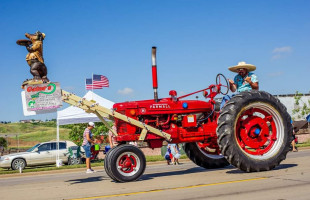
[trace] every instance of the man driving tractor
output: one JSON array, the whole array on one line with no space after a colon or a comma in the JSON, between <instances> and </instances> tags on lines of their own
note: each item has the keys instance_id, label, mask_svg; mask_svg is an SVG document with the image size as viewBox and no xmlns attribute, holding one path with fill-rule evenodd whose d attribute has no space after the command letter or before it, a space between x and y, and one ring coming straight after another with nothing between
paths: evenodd
<instances>
[{"instance_id":1,"label":"man driving tractor","mask_svg":"<svg viewBox=\"0 0 310 200\"><path fill-rule=\"evenodd\" d=\"M259 88L257 76L254 73L250 72L256 70L256 66L255 66L251 64L246 64L248 63L241 61L243 62L239 62L238 65L234 66L228 68L230 71L238 73L234 78L234 80L230 80L229 78L230 91L235 92L237 89L237 92L249 91L253 89L256 90L260 89Z\"/></svg>"},{"instance_id":2,"label":"man driving tractor","mask_svg":"<svg viewBox=\"0 0 310 200\"><path fill-rule=\"evenodd\" d=\"M238 73L234 78L234 80L228 79L229 83L230 90L233 92L237 91L239 93L244 91L257 90L259 89L258 80L257 76L253 73L251 72L256 70L256 66L247 63L243 61L242 61L237 64L239 65L233 66L228 68L230 71ZM220 107L220 109L222 109L228 100L232 99L230 95L224 95Z\"/></svg>"}]
</instances>

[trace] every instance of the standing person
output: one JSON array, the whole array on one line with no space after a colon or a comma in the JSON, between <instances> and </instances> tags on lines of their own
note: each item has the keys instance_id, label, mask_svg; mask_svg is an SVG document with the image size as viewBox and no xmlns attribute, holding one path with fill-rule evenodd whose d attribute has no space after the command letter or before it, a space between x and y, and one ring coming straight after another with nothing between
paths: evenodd
<instances>
[{"instance_id":1,"label":"standing person","mask_svg":"<svg viewBox=\"0 0 310 200\"><path fill-rule=\"evenodd\" d=\"M296 141L296 135L295 135L297 131L297 129L295 126L293 129L293 139L291 143L292 147L292 151L294 152L298 152L298 148L297 150L296 145L295 139Z\"/></svg>"},{"instance_id":2,"label":"standing person","mask_svg":"<svg viewBox=\"0 0 310 200\"><path fill-rule=\"evenodd\" d=\"M256 70L256 66L252 65L253 64L248 64L245 62L239 62L238 65L234 66L228 68L230 71L238 73L234 78L234 80L230 80L229 78L230 91L235 92L237 89L237 92L249 91L253 89L256 90L260 89L259 88L257 76L253 73L251 72Z\"/></svg>"},{"instance_id":3,"label":"standing person","mask_svg":"<svg viewBox=\"0 0 310 200\"><path fill-rule=\"evenodd\" d=\"M85 151L86 159L86 169L87 167L86 173L93 173L96 172L92 169L91 168L90 158L91 156L91 145L95 143L95 142L92 138L93 136L91 131L95 126L96 125L92 122L90 122L89 121L88 126L84 131L83 136L83 141L82 145Z\"/></svg>"},{"instance_id":4,"label":"standing person","mask_svg":"<svg viewBox=\"0 0 310 200\"><path fill-rule=\"evenodd\" d=\"M108 134L109 136L109 140L110 148L112 148L118 144L116 141L115 137L112 131L110 129ZM114 125L110 128L113 130L116 132L117 132L116 126Z\"/></svg>"},{"instance_id":5,"label":"standing person","mask_svg":"<svg viewBox=\"0 0 310 200\"><path fill-rule=\"evenodd\" d=\"M178 144L170 144L171 152L171 154L173 155L172 162L175 164L173 165L179 164L179 160L178 160L180 157L179 148Z\"/></svg>"},{"instance_id":6,"label":"standing person","mask_svg":"<svg viewBox=\"0 0 310 200\"><path fill-rule=\"evenodd\" d=\"M293 136L292 134L293 138L293 139L291 143L293 153L294 152L298 152L298 148L297 150L296 145L295 139L296 141L296 135L295 135L298 131L297 127L294 127L293 121L291 118L291 123L293 127Z\"/></svg>"}]
</instances>

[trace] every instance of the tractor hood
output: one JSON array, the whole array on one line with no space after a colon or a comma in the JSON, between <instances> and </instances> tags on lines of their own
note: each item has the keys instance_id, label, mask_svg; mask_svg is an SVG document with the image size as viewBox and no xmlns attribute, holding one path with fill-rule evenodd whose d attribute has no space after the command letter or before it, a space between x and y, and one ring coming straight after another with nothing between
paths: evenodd
<instances>
[{"instance_id":1,"label":"tractor hood","mask_svg":"<svg viewBox=\"0 0 310 200\"><path fill-rule=\"evenodd\" d=\"M157 102L153 99L150 100L136 101L127 102L119 103L114 104L113 108L118 112L125 114L127 109L129 109L134 110L131 112L136 112L135 115L140 115L165 114L174 114L178 113L180 114L184 113L207 112L211 110L210 103L204 101L194 100L180 100L174 101L170 98L162 98L164 99L159 99Z\"/></svg>"}]
</instances>

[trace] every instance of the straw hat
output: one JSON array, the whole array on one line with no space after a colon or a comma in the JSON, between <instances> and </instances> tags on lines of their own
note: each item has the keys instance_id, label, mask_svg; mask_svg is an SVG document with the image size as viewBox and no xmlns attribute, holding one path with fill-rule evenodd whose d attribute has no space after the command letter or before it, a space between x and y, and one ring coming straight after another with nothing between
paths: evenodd
<instances>
[{"instance_id":1,"label":"straw hat","mask_svg":"<svg viewBox=\"0 0 310 200\"><path fill-rule=\"evenodd\" d=\"M233 72L238 72L237 70L241 68L244 68L248 70L249 72L252 71L256 70L256 66L251 64L247 64L246 62L242 61L238 63L238 65L230 67L228 69Z\"/></svg>"}]
</instances>

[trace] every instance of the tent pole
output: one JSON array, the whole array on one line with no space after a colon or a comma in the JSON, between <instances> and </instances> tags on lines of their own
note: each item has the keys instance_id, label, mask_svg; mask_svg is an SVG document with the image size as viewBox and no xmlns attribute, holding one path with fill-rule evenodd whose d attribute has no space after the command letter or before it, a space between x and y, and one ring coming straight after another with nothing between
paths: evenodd
<instances>
[{"instance_id":1,"label":"tent pole","mask_svg":"<svg viewBox=\"0 0 310 200\"><path fill-rule=\"evenodd\" d=\"M57 149L56 162L56 166L59 167L60 167L59 164L59 122L58 117L56 121L57 131Z\"/></svg>"}]
</instances>

